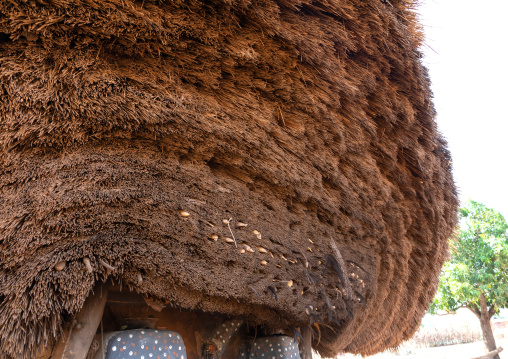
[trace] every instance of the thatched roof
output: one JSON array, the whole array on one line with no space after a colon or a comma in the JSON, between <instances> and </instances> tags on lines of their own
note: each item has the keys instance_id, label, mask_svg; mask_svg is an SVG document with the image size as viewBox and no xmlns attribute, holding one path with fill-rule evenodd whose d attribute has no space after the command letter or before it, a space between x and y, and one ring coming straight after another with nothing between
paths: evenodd
<instances>
[{"instance_id":1,"label":"thatched roof","mask_svg":"<svg viewBox=\"0 0 508 359\"><path fill-rule=\"evenodd\" d=\"M287 328L322 320L320 341L313 344L324 357L341 351L369 354L394 346L413 335L433 295L446 250L446 242L455 224L457 202L447 149L436 128L427 75L419 60L420 35L410 0L265 0L261 1L213 0L158 1L154 0L12 0L0 2L0 337L0 356L30 357L37 347L58 336L61 324L79 310L95 282L111 277L147 297L179 306L246 317L258 324ZM339 268L336 246L350 276L351 286L341 282L332 264ZM255 251L241 253L244 241ZM87 271L82 258L89 258L92 271ZM271 290L277 290L278 301L270 300ZM238 247L224 239L233 235ZM103 263L117 267L112 272Z\"/></svg>"}]
</instances>

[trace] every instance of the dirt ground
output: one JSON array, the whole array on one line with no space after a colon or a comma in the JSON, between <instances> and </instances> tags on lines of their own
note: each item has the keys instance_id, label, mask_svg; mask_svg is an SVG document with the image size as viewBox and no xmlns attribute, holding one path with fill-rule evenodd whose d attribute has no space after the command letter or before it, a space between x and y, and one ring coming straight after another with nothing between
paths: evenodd
<instances>
[{"instance_id":1,"label":"dirt ground","mask_svg":"<svg viewBox=\"0 0 508 359\"><path fill-rule=\"evenodd\" d=\"M407 349L401 350L397 353L387 352L368 357L374 359L383 359L404 357L414 359L465 359L477 357L484 354L482 341L472 343L429 348L415 349L409 350ZM500 359L508 359L508 337L503 340L496 340L497 347L501 346L506 349L500 353ZM336 358L345 359L361 358L363 357L348 354L344 355L340 355Z\"/></svg>"}]
</instances>

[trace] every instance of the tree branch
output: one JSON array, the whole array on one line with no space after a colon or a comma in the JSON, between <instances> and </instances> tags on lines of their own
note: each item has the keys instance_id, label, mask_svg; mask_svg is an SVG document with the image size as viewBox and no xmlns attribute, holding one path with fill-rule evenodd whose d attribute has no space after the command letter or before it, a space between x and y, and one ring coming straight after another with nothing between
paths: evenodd
<instances>
[{"instance_id":1,"label":"tree branch","mask_svg":"<svg viewBox=\"0 0 508 359\"><path fill-rule=\"evenodd\" d=\"M438 316L455 315L457 310L462 308L466 308L471 309L466 305L463 305L456 307L450 310L445 313L441 314L435 313L437 314L432 314Z\"/></svg>"},{"instance_id":2,"label":"tree branch","mask_svg":"<svg viewBox=\"0 0 508 359\"><path fill-rule=\"evenodd\" d=\"M481 317L481 313L477 305L473 304L471 304L464 307L468 308L471 311L480 319Z\"/></svg>"},{"instance_id":3,"label":"tree branch","mask_svg":"<svg viewBox=\"0 0 508 359\"><path fill-rule=\"evenodd\" d=\"M489 309L488 311L489 319L496 313L496 305L494 304L492 304Z\"/></svg>"},{"instance_id":4,"label":"tree branch","mask_svg":"<svg viewBox=\"0 0 508 359\"><path fill-rule=\"evenodd\" d=\"M473 359L491 359L501 352L504 349L501 347L499 347L495 350L490 352L483 356L472 358Z\"/></svg>"}]
</instances>

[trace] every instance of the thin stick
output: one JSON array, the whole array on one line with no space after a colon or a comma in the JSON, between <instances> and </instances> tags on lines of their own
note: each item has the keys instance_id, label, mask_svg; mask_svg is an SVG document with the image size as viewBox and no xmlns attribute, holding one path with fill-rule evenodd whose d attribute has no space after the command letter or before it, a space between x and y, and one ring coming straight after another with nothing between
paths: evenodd
<instances>
[{"instance_id":1,"label":"thin stick","mask_svg":"<svg viewBox=\"0 0 508 359\"><path fill-rule=\"evenodd\" d=\"M86 269L88 273L92 273L93 271L92 267L91 266L90 259L88 257L84 257L83 259L83 263L85 264Z\"/></svg>"},{"instance_id":2,"label":"thin stick","mask_svg":"<svg viewBox=\"0 0 508 359\"><path fill-rule=\"evenodd\" d=\"M99 263L109 270L112 271L116 270L116 267L111 266L111 265L104 261L103 259L99 258Z\"/></svg>"},{"instance_id":3,"label":"thin stick","mask_svg":"<svg viewBox=\"0 0 508 359\"><path fill-rule=\"evenodd\" d=\"M349 299L353 299L353 292L350 281L349 280L348 274L344 261L338 248L336 244L333 240L334 239L330 239L331 247L332 247L334 256L337 262L344 277L343 285L346 292L346 298Z\"/></svg>"},{"instance_id":4,"label":"thin stick","mask_svg":"<svg viewBox=\"0 0 508 359\"><path fill-rule=\"evenodd\" d=\"M278 107L279 113L282 120L283 125L286 127L286 125L281 109L279 105Z\"/></svg>"},{"instance_id":5,"label":"thin stick","mask_svg":"<svg viewBox=\"0 0 508 359\"><path fill-rule=\"evenodd\" d=\"M101 328L101 347L100 345L101 349L102 359L104 359L104 345L103 328L103 322L101 317L101 324L100 322ZM102 286L101 289L102 291Z\"/></svg>"},{"instance_id":6,"label":"thin stick","mask_svg":"<svg viewBox=\"0 0 508 359\"><path fill-rule=\"evenodd\" d=\"M230 232L233 238L235 245L236 248L237 246L237 242L232 230L230 226L230 221L231 223L232 218L229 218L227 224Z\"/></svg>"}]
</instances>

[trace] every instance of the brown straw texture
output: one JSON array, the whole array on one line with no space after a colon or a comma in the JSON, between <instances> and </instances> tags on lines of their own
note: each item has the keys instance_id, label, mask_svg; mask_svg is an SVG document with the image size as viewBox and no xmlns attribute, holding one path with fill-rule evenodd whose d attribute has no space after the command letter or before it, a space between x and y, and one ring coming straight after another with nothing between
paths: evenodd
<instances>
[{"instance_id":1,"label":"brown straw texture","mask_svg":"<svg viewBox=\"0 0 508 359\"><path fill-rule=\"evenodd\" d=\"M78 311L96 282L110 278L153 300L186 308L247 318L253 323L281 329L311 325L315 333L313 347L326 357L345 351L367 355L396 346L414 333L436 289L439 272L447 251L447 241L456 223L457 196L451 173L451 158L436 127L427 74L420 61L421 36L411 0L173 0L3 0L0 6L0 357L31 358L37 350L59 337L63 323ZM275 289L278 300L270 300Z\"/></svg>"}]
</instances>

